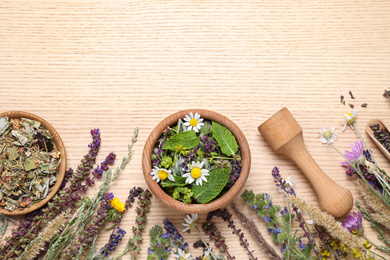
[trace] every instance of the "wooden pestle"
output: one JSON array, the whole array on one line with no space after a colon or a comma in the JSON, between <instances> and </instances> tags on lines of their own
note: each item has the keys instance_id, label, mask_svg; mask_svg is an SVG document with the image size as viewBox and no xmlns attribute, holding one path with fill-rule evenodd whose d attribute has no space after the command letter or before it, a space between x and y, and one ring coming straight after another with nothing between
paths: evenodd
<instances>
[{"instance_id":1,"label":"wooden pestle","mask_svg":"<svg viewBox=\"0 0 390 260\"><path fill-rule=\"evenodd\" d=\"M283 108L258 127L258 129L266 141L271 147L275 151L288 157L299 167L311 184L318 198L321 209L327 212L337 218L344 216L350 211L353 206L353 198L351 192L337 184L325 174L310 155L304 143L302 129L298 123L287 108Z\"/></svg>"}]
</instances>

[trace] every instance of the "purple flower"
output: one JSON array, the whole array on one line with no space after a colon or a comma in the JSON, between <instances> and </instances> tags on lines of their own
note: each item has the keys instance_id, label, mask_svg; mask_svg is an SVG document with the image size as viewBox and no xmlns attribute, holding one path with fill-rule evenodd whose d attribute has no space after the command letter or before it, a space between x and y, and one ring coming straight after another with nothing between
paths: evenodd
<instances>
[{"instance_id":1,"label":"purple flower","mask_svg":"<svg viewBox=\"0 0 390 260\"><path fill-rule=\"evenodd\" d=\"M357 140L359 141L355 142L355 146L351 144L352 152L345 150L345 152L344 156L352 163L356 162L359 160L364 158L365 161L363 146L363 145L361 140ZM351 165L347 162L342 162L341 165L344 166L349 166Z\"/></svg>"},{"instance_id":2,"label":"purple flower","mask_svg":"<svg viewBox=\"0 0 390 260\"><path fill-rule=\"evenodd\" d=\"M352 216L352 214L348 216L342 224L344 229L351 232L355 234L359 234L363 233L364 230L362 224L362 217L360 212L356 213L355 211Z\"/></svg>"}]
</instances>

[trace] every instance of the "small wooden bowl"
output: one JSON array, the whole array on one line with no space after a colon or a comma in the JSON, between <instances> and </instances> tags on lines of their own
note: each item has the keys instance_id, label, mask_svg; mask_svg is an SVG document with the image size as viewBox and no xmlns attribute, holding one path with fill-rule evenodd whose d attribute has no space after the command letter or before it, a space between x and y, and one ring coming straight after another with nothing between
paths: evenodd
<instances>
[{"instance_id":1,"label":"small wooden bowl","mask_svg":"<svg viewBox=\"0 0 390 260\"><path fill-rule=\"evenodd\" d=\"M172 114L159 123L153 130L146 141L143 152L142 165L144 176L147 184L154 195L167 206L179 211L186 213L206 213L223 207L230 203L240 191L243 187L249 174L251 161L249 145L244 135L237 125L229 119L222 115L212 111L200 109L188 109ZM152 171L151 155L156 143L161 136L166 127L176 124L179 118L183 118L191 112L200 114L202 118L217 122L223 125L230 130L235 137L241 150L242 164L242 169L239 177L236 182L224 195L217 199L205 204L188 204L175 200L163 191L162 189L149 173Z\"/></svg>"},{"instance_id":2,"label":"small wooden bowl","mask_svg":"<svg viewBox=\"0 0 390 260\"><path fill-rule=\"evenodd\" d=\"M0 117L6 116L11 119L12 118L26 118L38 121L48 129L53 136L54 142L58 150L61 154L60 158L61 162L59 169L58 176L56 183L52 186L50 191L45 199L33 204L29 207L27 207L22 210L16 207L14 211L10 211L0 208L0 213L5 215L12 216L22 215L27 214L36 210L40 208L46 204L56 194L60 187L63 181L65 175L66 165L66 156L65 147L59 135L53 127L46 121L40 117L30 113L21 111L10 111L6 112L0 113Z\"/></svg>"}]
</instances>

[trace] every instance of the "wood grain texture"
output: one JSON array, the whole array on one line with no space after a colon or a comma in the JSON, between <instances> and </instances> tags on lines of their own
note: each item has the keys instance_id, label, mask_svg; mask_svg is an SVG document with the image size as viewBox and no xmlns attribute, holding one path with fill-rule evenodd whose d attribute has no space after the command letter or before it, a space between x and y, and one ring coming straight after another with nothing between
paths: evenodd
<instances>
[{"instance_id":1,"label":"wood grain texture","mask_svg":"<svg viewBox=\"0 0 390 260\"><path fill-rule=\"evenodd\" d=\"M362 201L354 180L345 175L339 164L343 159L330 146L321 144L317 136L318 128L335 126L340 135L335 144L342 152L358 139L357 132L350 129L341 132L343 114L349 110L348 103L354 104L359 109L356 123L372 150L378 164L389 172L389 162L363 131L367 122L375 117L388 122L390 105L382 96L390 81L390 1L384 0L310 1L306 0L264 1L245 0L239 1L188 1L148 1L70 0L54 1L0 0L0 102L2 111L19 110L31 112L47 120L59 133L66 147L69 167L76 168L88 148L90 128L101 128L102 144L98 162L102 161L109 152L114 151L120 158L127 154L127 147L135 127L141 128L131 161L110 189L122 200L126 199L128 192L133 186L147 187L142 174L141 158L144 144L152 129L163 119L174 112L194 107L215 111L231 119L245 133L252 155L251 171L244 188L271 194L276 204L285 205L285 200L275 189L271 171L274 166L279 166L283 177L294 176L297 195L319 206L314 191L303 174L287 157L275 153L264 140L256 127L283 107L287 107L301 126L307 149L318 164L335 182L350 190L355 200ZM167 217L180 228L185 215L171 210L153 197L147 230ZM224 222L217 223L237 259L246 259L246 254ZM237 197L233 203L248 216L253 218L266 239L271 242L264 223ZM123 220L123 227L129 231L134 222L135 212L129 211ZM248 235L251 248L260 259L267 257ZM145 233L140 259L146 259L149 236ZM104 244L109 234L104 232L97 242L98 248ZM183 235L188 242L196 242L197 233ZM377 241L367 222L363 222L367 234ZM347 105L340 104L340 95L345 95ZM353 92L356 99L349 98L348 91ZM88 194L95 194L99 183ZM360 108L361 103L368 103L368 108ZM204 223L206 215L202 214L199 221ZM200 250L193 250L195 255L199 255ZM237 227L243 228L236 218Z\"/></svg>"}]
</instances>

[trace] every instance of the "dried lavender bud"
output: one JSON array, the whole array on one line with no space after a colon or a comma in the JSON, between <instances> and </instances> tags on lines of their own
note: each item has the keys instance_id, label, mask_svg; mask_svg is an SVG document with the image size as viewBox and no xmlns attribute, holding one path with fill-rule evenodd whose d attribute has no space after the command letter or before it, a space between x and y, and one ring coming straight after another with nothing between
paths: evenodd
<instances>
[{"instance_id":1,"label":"dried lavender bud","mask_svg":"<svg viewBox=\"0 0 390 260\"><path fill-rule=\"evenodd\" d=\"M386 149L386 150L390 152L390 132L386 129L381 129L379 125L380 124L370 124L370 127L373 131L375 137Z\"/></svg>"},{"instance_id":2,"label":"dried lavender bud","mask_svg":"<svg viewBox=\"0 0 390 260\"><path fill-rule=\"evenodd\" d=\"M367 103L363 103L362 105L361 103L361 107L365 107L363 108L367 107L368 104Z\"/></svg>"},{"instance_id":3,"label":"dried lavender bud","mask_svg":"<svg viewBox=\"0 0 390 260\"><path fill-rule=\"evenodd\" d=\"M344 96L342 94L340 97L340 103L343 103L344 101Z\"/></svg>"},{"instance_id":4,"label":"dried lavender bud","mask_svg":"<svg viewBox=\"0 0 390 260\"><path fill-rule=\"evenodd\" d=\"M354 106L354 105L350 103L349 102L349 105L353 110Z\"/></svg>"},{"instance_id":5,"label":"dried lavender bud","mask_svg":"<svg viewBox=\"0 0 390 260\"><path fill-rule=\"evenodd\" d=\"M352 91L349 91L349 93L351 97L351 99L355 99L355 98L352 93Z\"/></svg>"},{"instance_id":6,"label":"dried lavender bud","mask_svg":"<svg viewBox=\"0 0 390 260\"><path fill-rule=\"evenodd\" d=\"M385 90L383 96L388 99L390 99L390 90Z\"/></svg>"}]
</instances>

